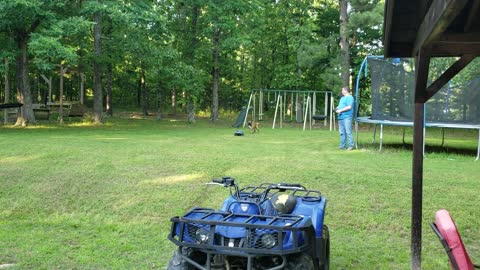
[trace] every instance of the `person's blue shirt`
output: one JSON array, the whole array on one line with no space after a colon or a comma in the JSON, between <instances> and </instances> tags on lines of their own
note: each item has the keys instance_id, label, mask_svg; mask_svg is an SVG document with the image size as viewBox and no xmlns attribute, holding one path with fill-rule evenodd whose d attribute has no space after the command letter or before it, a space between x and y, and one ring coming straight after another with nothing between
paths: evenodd
<instances>
[{"instance_id":1,"label":"person's blue shirt","mask_svg":"<svg viewBox=\"0 0 480 270\"><path fill-rule=\"evenodd\" d=\"M351 95L347 95L349 96L342 96L339 102L337 109L342 109L350 105L351 107L349 110L342 112L338 115L338 120L342 120L346 118L351 117L353 116L354 100L353 96Z\"/></svg>"}]
</instances>

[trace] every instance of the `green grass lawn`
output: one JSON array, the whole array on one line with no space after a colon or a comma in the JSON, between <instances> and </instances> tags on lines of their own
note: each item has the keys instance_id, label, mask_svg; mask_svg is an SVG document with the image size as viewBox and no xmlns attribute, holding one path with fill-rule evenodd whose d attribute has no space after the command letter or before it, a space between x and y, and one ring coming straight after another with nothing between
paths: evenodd
<instances>
[{"instance_id":1,"label":"green grass lawn","mask_svg":"<svg viewBox=\"0 0 480 270\"><path fill-rule=\"evenodd\" d=\"M62 127L52 124L21 128L0 127L0 264L14 263L17 269L164 269L175 247L167 239L170 216L180 215L194 206L219 207L228 192L222 188L203 185L214 177L226 175L235 177L242 185L284 181L301 183L312 189L319 189L328 199L326 219L331 235L331 269L408 269L410 265L411 152L405 147L396 145L402 141L398 130L386 129L384 151L378 152L375 146L369 145L372 133L366 130L359 135L364 149L350 152L337 150L338 133L322 129L302 132L299 128L270 129L264 126L259 134L235 137L225 121L213 125L205 120L191 126L182 121L167 120L115 119L100 127L72 123ZM428 225L437 209L446 208L454 215L473 260L480 263L480 162L475 162L473 154L476 146L476 134L472 132L447 131L447 149L466 149L469 155L460 155L448 150L428 154L425 160L423 265L425 269L449 269L446 254ZM429 144L439 145L441 138L438 131L429 131ZM407 135L407 142L411 142L411 135Z\"/></svg>"}]
</instances>

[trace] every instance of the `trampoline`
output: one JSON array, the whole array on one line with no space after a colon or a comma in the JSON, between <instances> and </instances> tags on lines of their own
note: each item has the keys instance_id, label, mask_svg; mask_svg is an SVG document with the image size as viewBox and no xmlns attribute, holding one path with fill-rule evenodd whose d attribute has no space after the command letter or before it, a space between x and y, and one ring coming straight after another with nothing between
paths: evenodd
<instances>
[{"instance_id":1,"label":"trampoline","mask_svg":"<svg viewBox=\"0 0 480 270\"><path fill-rule=\"evenodd\" d=\"M358 102L360 94L359 85L361 78L369 77L371 81L371 93L372 99L371 116L359 116L359 101L355 106L355 119L356 145L358 149L358 123L370 124L374 125L373 139L372 143L376 143L377 126L380 126L379 143L379 149L382 150L383 140L383 126L413 127L414 82L415 82L412 60L402 59L385 59L381 56L367 56L362 63L356 81L356 98ZM442 147L445 141L445 129L472 129L478 131L477 152L475 160L480 160L480 77L470 81L457 83L450 82L425 104L425 114L424 137L426 128L442 128ZM402 140L405 144L405 130L404 128ZM422 148L425 150L425 143Z\"/></svg>"}]
</instances>

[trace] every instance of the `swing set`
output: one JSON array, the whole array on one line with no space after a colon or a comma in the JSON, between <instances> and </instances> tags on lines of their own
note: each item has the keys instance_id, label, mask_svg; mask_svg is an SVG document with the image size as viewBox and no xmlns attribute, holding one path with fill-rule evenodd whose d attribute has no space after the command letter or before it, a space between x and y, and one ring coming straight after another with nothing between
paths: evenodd
<instances>
[{"instance_id":1,"label":"swing set","mask_svg":"<svg viewBox=\"0 0 480 270\"><path fill-rule=\"evenodd\" d=\"M283 129L283 122L290 122L303 123L303 130L306 130L307 124L310 130L316 121L323 122L324 127L329 125L330 131L335 130L335 116L333 112L334 106L333 91L294 90L255 89L250 94L247 108L250 108L251 122L263 121L266 115L265 112L275 105L275 111L273 117L272 130L278 126ZM250 113L246 112L242 126L245 127ZM323 114L317 114L321 111L316 107L323 105Z\"/></svg>"}]
</instances>

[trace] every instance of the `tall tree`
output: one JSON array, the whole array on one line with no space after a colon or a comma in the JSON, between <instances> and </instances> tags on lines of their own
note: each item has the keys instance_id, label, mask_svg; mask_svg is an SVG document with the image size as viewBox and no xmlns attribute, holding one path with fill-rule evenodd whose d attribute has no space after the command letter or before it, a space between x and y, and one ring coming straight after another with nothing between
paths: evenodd
<instances>
[{"instance_id":1,"label":"tall tree","mask_svg":"<svg viewBox=\"0 0 480 270\"><path fill-rule=\"evenodd\" d=\"M350 87L350 56L348 24L348 0L340 0L340 37L341 59L341 72L343 84L343 87Z\"/></svg>"},{"instance_id":2,"label":"tall tree","mask_svg":"<svg viewBox=\"0 0 480 270\"><path fill-rule=\"evenodd\" d=\"M94 100L94 122L98 124L103 122L103 101L102 78L102 65L100 62L102 55L102 10L96 10L94 14L94 57L93 64L94 82L93 86ZM97 0L97 3L100 4L101 0Z\"/></svg>"}]
</instances>

